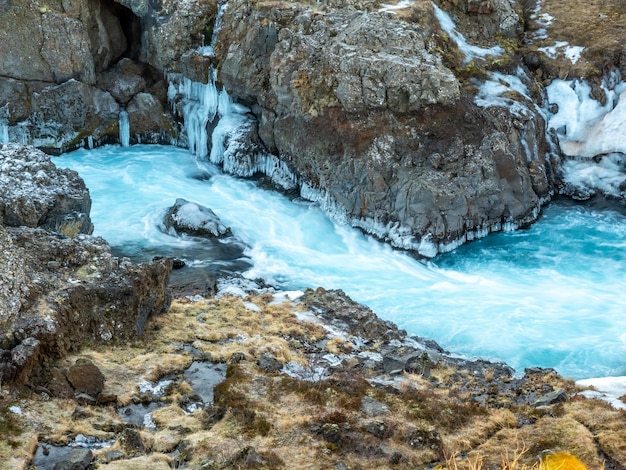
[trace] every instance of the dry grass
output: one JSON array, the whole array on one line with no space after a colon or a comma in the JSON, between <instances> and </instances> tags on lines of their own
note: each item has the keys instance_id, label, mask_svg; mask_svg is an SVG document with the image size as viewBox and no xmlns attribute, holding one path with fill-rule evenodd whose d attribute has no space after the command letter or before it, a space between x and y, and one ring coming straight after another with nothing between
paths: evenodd
<instances>
[{"instance_id":1,"label":"dry grass","mask_svg":"<svg viewBox=\"0 0 626 470\"><path fill-rule=\"evenodd\" d=\"M564 452L558 452L546 455L542 460L531 463L524 463L525 457L529 450L525 445L518 446L511 452L505 449L496 465L501 470L587 470L587 468L580 460L570 453ZM486 463L484 458L481 454L477 453L475 455L462 459L456 454L446 459L446 465L445 470L481 470L493 467ZM604 469L603 465L597 469Z\"/></svg>"},{"instance_id":2,"label":"dry grass","mask_svg":"<svg viewBox=\"0 0 626 470\"><path fill-rule=\"evenodd\" d=\"M152 412L157 432L141 431L145 446L152 455L102 465L98 468L166 468L171 459L163 453L182 448L189 468L199 468L212 462L218 467L237 468L251 446L267 462L268 468L333 468L342 461L350 468L431 468L440 462L440 469L487 469L506 461L510 470L549 470L536 465L543 451L568 451L580 458L591 469L601 468L597 442L602 452L620 462L626 462L623 445L626 440L626 422L624 415L594 400L577 399L539 412L531 407L511 407L507 401L496 401L501 408L476 403L469 392L482 384L477 377L449 367L435 366L430 377L404 373L393 393L371 386L359 372L359 361L349 361L325 380L310 382L264 372L255 363L262 352L270 352L283 361L296 360L306 366L308 359L306 352L316 340L326 340L326 352L342 353L350 351L353 345L342 334L330 337L322 325L298 321L294 313L299 307L291 303L273 305L269 296L211 299L192 303L174 302L171 312L152 320L145 339L129 346L85 351L58 362L57 367L66 368L79 357L89 357L106 375L105 392L118 394L117 407L142 399L136 385L143 380L156 380L167 374L178 380L165 394L164 407ZM29 460L37 438L66 443L78 433L109 439L116 435L106 431L122 422L114 406L85 406L88 418L74 419L75 401L55 399L47 401L32 395L27 407L29 422L16 421L23 433L15 432L12 441L0 443L0 458ZM227 379L214 389L215 407L187 415L177 406L192 390L179 374L195 358L183 344L192 345L213 359L227 360L237 351L247 356L241 362L228 364ZM556 376L539 375L529 378L527 386L533 389L545 386L573 391L573 384ZM387 405L390 410L378 416L368 416L361 405L365 396ZM491 385L502 378L487 370ZM526 442L526 452L518 456L519 442ZM259 306L259 312L246 308L245 301ZM415 436L425 438L428 445L416 444ZM383 427L381 432L372 431L372 423ZM205 335L213 329L215 341ZM518 428L518 419L524 419L526 424ZM454 457L443 459L443 450ZM14 449L7 449L10 442L16 443Z\"/></svg>"},{"instance_id":3,"label":"dry grass","mask_svg":"<svg viewBox=\"0 0 626 470\"><path fill-rule=\"evenodd\" d=\"M552 46L557 42L564 41L573 46L581 46L585 48L580 59L574 64L561 53L554 59L544 58L544 71L553 77L564 78L582 77L587 78L599 78L609 64L617 64L626 39L626 11L623 4L620 0L591 0L584 2L577 2L574 9L570 0L544 0L541 11L550 15L555 19L548 28L548 39L535 41L530 48L535 50L539 47ZM531 20L527 27L531 30L536 29L537 25Z\"/></svg>"}]
</instances>

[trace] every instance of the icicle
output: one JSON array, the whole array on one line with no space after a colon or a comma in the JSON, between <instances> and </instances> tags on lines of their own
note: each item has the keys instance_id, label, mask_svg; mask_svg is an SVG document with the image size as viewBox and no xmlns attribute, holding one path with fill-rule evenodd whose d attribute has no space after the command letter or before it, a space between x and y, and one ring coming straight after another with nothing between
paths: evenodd
<instances>
[{"instance_id":1,"label":"icicle","mask_svg":"<svg viewBox=\"0 0 626 470\"><path fill-rule=\"evenodd\" d=\"M93 135L92 137L91 135L87 137L87 141L88 149L90 149L90 150L94 148Z\"/></svg>"},{"instance_id":2,"label":"icicle","mask_svg":"<svg viewBox=\"0 0 626 470\"><path fill-rule=\"evenodd\" d=\"M119 115L119 130L120 142L123 147L128 147L130 144L130 127L128 114L125 109L121 109Z\"/></svg>"},{"instance_id":3,"label":"icicle","mask_svg":"<svg viewBox=\"0 0 626 470\"><path fill-rule=\"evenodd\" d=\"M0 143L4 144L8 144L9 142L9 127L7 123L4 123L0 124Z\"/></svg>"}]
</instances>

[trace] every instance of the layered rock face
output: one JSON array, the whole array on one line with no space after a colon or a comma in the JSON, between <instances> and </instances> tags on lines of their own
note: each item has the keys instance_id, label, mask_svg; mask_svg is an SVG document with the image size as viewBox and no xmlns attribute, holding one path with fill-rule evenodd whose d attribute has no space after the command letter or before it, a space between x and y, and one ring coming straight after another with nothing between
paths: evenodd
<instances>
[{"instance_id":1,"label":"layered rock face","mask_svg":"<svg viewBox=\"0 0 626 470\"><path fill-rule=\"evenodd\" d=\"M170 300L167 285L172 265L171 260L162 260L138 266L112 255L110 247L103 239L89 236L93 228L89 218L90 198L83 182L74 171L57 169L48 156L37 150L14 145L0 145L0 291L0 376L4 382L28 382L50 361L83 344L132 338L142 334L147 317L167 309Z\"/></svg>"},{"instance_id":2,"label":"layered rock face","mask_svg":"<svg viewBox=\"0 0 626 470\"><path fill-rule=\"evenodd\" d=\"M507 224L517 226L533 220L542 200L550 194L551 174L545 159L544 121L531 105L522 122L507 109L500 107L478 108L473 101L475 90L459 80L448 65L449 57L461 54L441 33L429 2L394 12L374 9L374 5L366 2L317 3L313 5L289 4L289 8L267 3L232 0L228 5L217 45L221 80L232 95L250 105L259 119L259 135L266 147L288 162L308 188L306 196L320 201L327 209L399 247L416 249L428 257ZM469 33L483 45L493 45L496 35L514 36L519 18L507 2L495 3L479 21L463 18ZM448 59L442 55L442 48L450 48Z\"/></svg>"},{"instance_id":3,"label":"layered rock face","mask_svg":"<svg viewBox=\"0 0 626 470\"><path fill-rule=\"evenodd\" d=\"M8 140L28 144L32 144L51 153L59 153L84 145L94 145L119 141L119 114L122 107L135 107L130 130L145 142L170 142L176 135L176 127L162 106L167 88L160 74L150 67L138 65L141 51L141 20L126 8L109 0L92 0L43 2L17 1L0 3L0 41L4 45L0 51L0 123ZM120 79L110 80L110 73L116 74ZM142 94L148 94L154 98L150 101Z\"/></svg>"}]
</instances>

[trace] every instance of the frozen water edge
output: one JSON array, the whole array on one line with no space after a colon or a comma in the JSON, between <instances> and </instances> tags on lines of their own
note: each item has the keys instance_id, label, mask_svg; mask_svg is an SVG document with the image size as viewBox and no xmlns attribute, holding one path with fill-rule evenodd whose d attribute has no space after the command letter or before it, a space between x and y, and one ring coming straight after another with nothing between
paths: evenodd
<instances>
[{"instance_id":1,"label":"frozen water edge","mask_svg":"<svg viewBox=\"0 0 626 470\"><path fill-rule=\"evenodd\" d=\"M598 193L613 197L624 197L624 184L626 180L626 147L623 136L626 131L626 84L622 80L619 71L615 70L604 77L602 87L606 97L605 105L591 97L591 87L587 82L580 80L570 81L556 80L546 89L549 102L558 107L558 112L548 114L548 127L556 131L562 153L568 159L563 162L565 193L579 199L586 199Z\"/></svg>"},{"instance_id":2,"label":"frozen water edge","mask_svg":"<svg viewBox=\"0 0 626 470\"><path fill-rule=\"evenodd\" d=\"M225 173L242 177L250 177L256 174L265 174L278 186L286 190L298 188L301 197L316 204L334 220L362 230L400 249L413 251L426 258L432 258L438 254L452 251L468 241L476 240L494 232L515 230L536 220L541 207L548 200L542 200L524 219L517 221L500 221L468 231L458 238L444 242L434 241L431 234L424 234L418 241L411 229L398 222L383 223L374 218L352 218L328 191L311 185L294 174L287 164L274 155L251 149L246 138L254 122L247 108L232 102L225 90L218 90L214 78L210 76L207 84L193 82L178 74L171 74L168 96L174 110L177 99L185 103L183 109L184 128L188 137L190 151L200 157L207 157L210 162L221 167ZM508 76L516 90L525 88L519 78ZM213 134L209 140L207 127L210 122L214 124ZM500 91L486 89L486 93L495 94ZM493 105L485 95L485 105ZM518 113L525 113L521 104Z\"/></svg>"}]
</instances>

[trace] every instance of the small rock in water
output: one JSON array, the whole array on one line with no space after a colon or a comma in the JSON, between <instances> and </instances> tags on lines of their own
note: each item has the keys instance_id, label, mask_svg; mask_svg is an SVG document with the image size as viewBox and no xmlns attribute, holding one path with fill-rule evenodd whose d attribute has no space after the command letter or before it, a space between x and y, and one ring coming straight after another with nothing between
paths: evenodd
<instances>
[{"instance_id":1,"label":"small rock in water","mask_svg":"<svg viewBox=\"0 0 626 470\"><path fill-rule=\"evenodd\" d=\"M223 225L217 215L210 209L195 203L180 198L176 200L175 205L170 208L164 218L164 224L167 231L173 230L178 233L184 233L189 235L209 238L218 237L224 237L232 235L231 229Z\"/></svg>"}]
</instances>

